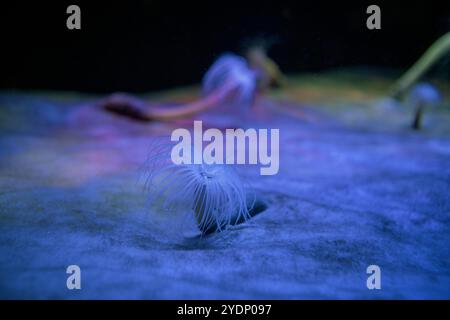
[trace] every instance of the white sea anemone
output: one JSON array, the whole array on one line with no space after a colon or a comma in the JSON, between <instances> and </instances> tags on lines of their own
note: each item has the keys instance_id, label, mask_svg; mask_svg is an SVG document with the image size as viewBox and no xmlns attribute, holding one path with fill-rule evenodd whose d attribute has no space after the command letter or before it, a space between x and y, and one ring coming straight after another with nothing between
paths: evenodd
<instances>
[{"instance_id":1,"label":"white sea anemone","mask_svg":"<svg viewBox=\"0 0 450 320\"><path fill-rule=\"evenodd\" d=\"M205 75L202 82L203 92L205 96L209 95L213 93L221 92L223 99L228 99L227 102L239 105L249 105L253 99L256 88L256 73L248 67L246 60L242 57L229 53L227 53L220 56L209 69Z\"/></svg>"},{"instance_id":2,"label":"white sea anemone","mask_svg":"<svg viewBox=\"0 0 450 320\"><path fill-rule=\"evenodd\" d=\"M253 207L254 195L244 188L244 184L232 166L228 165L185 164L177 165L172 163L169 152L164 147L150 159L150 170L147 185L152 203L158 205L162 210L170 211L180 207L193 213L199 229L205 234L222 230L233 224L247 220L250 216L249 210Z\"/></svg>"}]
</instances>

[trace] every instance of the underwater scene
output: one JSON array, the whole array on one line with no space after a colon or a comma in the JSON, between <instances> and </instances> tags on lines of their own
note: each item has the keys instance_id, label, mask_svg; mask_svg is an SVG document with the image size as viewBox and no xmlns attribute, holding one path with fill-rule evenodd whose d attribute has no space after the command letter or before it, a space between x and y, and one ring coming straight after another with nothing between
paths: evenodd
<instances>
[{"instance_id":1,"label":"underwater scene","mask_svg":"<svg viewBox=\"0 0 450 320\"><path fill-rule=\"evenodd\" d=\"M5 3L0 21L2 49L0 91L0 299L450 299L450 4L445 2L347 3L293 1L230 3L211 2L185 3L142 0L102 4L82 1L50 3Z\"/></svg>"}]
</instances>

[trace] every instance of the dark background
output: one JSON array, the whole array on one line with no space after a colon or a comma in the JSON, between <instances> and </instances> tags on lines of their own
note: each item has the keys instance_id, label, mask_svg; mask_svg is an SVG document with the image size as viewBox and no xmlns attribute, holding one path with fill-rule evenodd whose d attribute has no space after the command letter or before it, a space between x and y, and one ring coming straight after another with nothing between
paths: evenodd
<instances>
[{"instance_id":1,"label":"dark background","mask_svg":"<svg viewBox=\"0 0 450 320\"><path fill-rule=\"evenodd\" d=\"M367 66L383 70L387 68L404 69L411 65L436 38L450 29L450 2L418 1L398 2L360 1L356 3L337 1L278 1L240 2L208 1L87 1L74 0L50 2L38 1L31 2L18 1L1 3L1 88L69 90L92 92L126 91L141 92L197 83L217 55L225 51L240 52L246 43L260 39L271 39L272 43L269 53L287 73L319 71L331 68L355 66ZM75 3L81 7L82 30L67 30L66 25L66 7ZM366 7L374 3L381 7L382 30L367 30L366 25ZM437 67L448 75L448 58Z\"/></svg>"}]
</instances>

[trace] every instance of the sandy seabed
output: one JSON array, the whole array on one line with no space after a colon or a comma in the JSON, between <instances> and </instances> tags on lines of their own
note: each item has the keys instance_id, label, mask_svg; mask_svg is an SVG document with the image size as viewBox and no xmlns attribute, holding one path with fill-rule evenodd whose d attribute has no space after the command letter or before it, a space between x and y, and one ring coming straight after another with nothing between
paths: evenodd
<instances>
[{"instance_id":1,"label":"sandy seabed","mask_svg":"<svg viewBox=\"0 0 450 320\"><path fill-rule=\"evenodd\" d=\"M280 173L274 176L259 176L259 170L241 170L242 175L268 203L268 209L247 222L223 232L200 238L174 217L156 211L148 204L148 198L140 180L153 138L169 135L177 127L192 127L193 118L175 122L136 122L101 110L93 103L97 97L68 93L46 93L0 92L0 298L41 299L117 298L306 299L450 298L450 109L448 104L426 113L424 131L410 131L411 112L408 108L383 99L381 94L389 81L365 75L317 75L294 78L290 87L259 99L256 114L243 116L237 112L218 109L198 116L206 127L280 128ZM82 269L82 290L66 289L66 267L74 263ZM380 266L382 274L382 290L368 290L366 268L372 264ZM197 93L195 89L180 89L153 98L167 101L191 99Z\"/></svg>"}]
</instances>

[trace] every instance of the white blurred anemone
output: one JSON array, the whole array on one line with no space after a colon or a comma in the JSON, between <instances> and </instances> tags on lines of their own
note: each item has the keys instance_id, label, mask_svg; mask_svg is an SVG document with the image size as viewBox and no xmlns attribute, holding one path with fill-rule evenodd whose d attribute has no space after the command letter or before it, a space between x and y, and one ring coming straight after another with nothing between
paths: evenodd
<instances>
[{"instance_id":1,"label":"white blurred anemone","mask_svg":"<svg viewBox=\"0 0 450 320\"><path fill-rule=\"evenodd\" d=\"M193 213L199 228L205 234L217 231L221 231L237 221L242 221L250 218L248 202L248 195L243 182L231 165L183 164L174 164L170 159L170 152L159 153L150 160L150 170L147 182L151 202L158 205L162 210L171 211L178 207Z\"/></svg>"},{"instance_id":2,"label":"white blurred anemone","mask_svg":"<svg viewBox=\"0 0 450 320\"><path fill-rule=\"evenodd\" d=\"M229 53L227 53L220 56L209 69L205 75L202 82L203 92L205 96L215 92L221 92L222 98L230 100L226 102L241 105L249 105L251 102L254 96L256 88L256 73L248 67L246 60L242 57Z\"/></svg>"},{"instance_id":3,"label":"white blurred anemone","mask_svg":"<svg viewBox=\"0 0 450 320\"><path fill-rule=\"evenodd\" d=\"M415 110L414 119L413 118L412 128L416 130L420 130L422 126L422 120L425 108L431 106L435 106L440 102L441 96L438 89L434 86L430 84L426 83L419 83L411 89L408 97L409 103Z\"/></svg>"},{"instance_id":4,"label":"white blurred anemone","mask_svg":"<svg viewBox=\"0 0 450 320\"><path fill-rule=\"evenodd\" d=\"M440 94L438 89L434 86L430 84L426 83L419 83L410 90L409 96L410 102L416 104L421 104L434 105L440 101Z\"/></svg>"},{"instance_id":5,"label":"white blurred anemone","mask_svg":"<svg viewBox=\"0 0 450 320\"><path fill-rule=\"evenodd\" d=\"M208 70L203 79L203 98L187 103L172 107L168 107L160 104L149 104L138 98L125 94L115 94L105 99L101 104L107 110L134 118L147 121L155 120L166 121L176 119L181 119L204 111L220 105L225 106L247 107L253 103L254 98L256 91L256 73L248 67L245 59L233 54L224 54L218 58Z\"/></svg>"}]
</instances>

